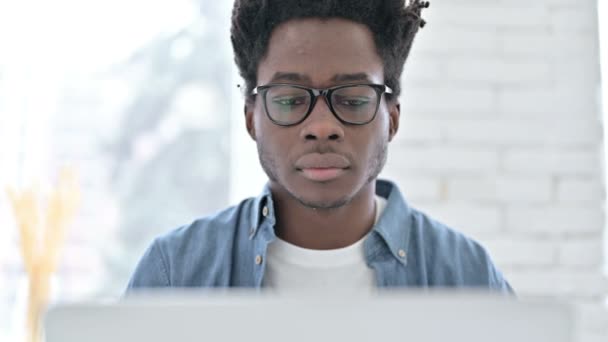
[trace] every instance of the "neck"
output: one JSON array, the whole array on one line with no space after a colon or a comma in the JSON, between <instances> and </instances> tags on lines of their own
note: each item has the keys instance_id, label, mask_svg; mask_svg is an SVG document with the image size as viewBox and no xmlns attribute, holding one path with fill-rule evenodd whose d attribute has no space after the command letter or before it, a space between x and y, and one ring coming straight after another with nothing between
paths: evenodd
<instances>
[{"instance_id":1,"label":"neck","mask_svg":"<svg viewBox=\"0 0 608 342\"><path fill-rule=\"evenodd\" d=\"M285 191L276 190L271 186L274 200L277 222L275 230L278 237L292 244L305 248L322 250L342 248L353 244L365 236L373 227L375 220L375 182L372 181L361 189L350 202L343 206L337 208L327 209L310 208L302 204L292 196Z\"/></svg>"}]
</instances>

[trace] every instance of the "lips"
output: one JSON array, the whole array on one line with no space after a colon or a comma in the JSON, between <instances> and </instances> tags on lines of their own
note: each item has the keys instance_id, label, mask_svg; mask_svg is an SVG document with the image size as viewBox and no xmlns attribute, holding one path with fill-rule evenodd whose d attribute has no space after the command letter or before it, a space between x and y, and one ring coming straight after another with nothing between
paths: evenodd
<instances>
[{"instance_id":1,"label":"lips","mask_svg":"<svg viewBox=\"0 0 608 342\"><path fill-rule=\"evenodd\" d=\"M330 153L322 154L316 153L313 153L302 156L297 160L295 165L297 170L301 171L305 178L313 181L326 182L338 178L350 167L350 163L348 159L340 154Z\"/></svg>"},{"instance_id":2,"label":"lips","mask_svg":"<svg viewBox=\"0 0 608 342\"><path fill-rule=\"evenodd\" d=\"M319 169L330 168L345 169L350 167L350 163L347 158L339 154L331 153L322 154L318 153L311 153L303 156L298 159L295 164L296 168L301 170L304 169L313 169L317 168Z\"/></svg>"}]
</instances>

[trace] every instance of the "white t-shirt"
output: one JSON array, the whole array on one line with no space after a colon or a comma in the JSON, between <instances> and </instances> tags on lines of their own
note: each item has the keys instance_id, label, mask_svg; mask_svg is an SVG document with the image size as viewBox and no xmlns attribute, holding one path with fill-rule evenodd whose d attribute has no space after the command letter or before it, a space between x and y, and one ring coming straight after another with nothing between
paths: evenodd
<instances>
[{"instance_id":1,"label":"white t-shirt","mask_svg":"<svg viewBox=\"0 0 608 342\"><path fill-rule=\"evenodd\" d=\"M289 243L278 238L268 246L266 261L266 268L263 282L263 286L280 292L287 291L348 291L352 292L371 291L376 287L376 283L374 271L366 265L363 243L366 237L363 238L351 245L343 248L331 250L316 250L303 248ZM379 218L387 203L386 199L376 195L376 213L375 224Z\"/></svg>"}]
</instances>

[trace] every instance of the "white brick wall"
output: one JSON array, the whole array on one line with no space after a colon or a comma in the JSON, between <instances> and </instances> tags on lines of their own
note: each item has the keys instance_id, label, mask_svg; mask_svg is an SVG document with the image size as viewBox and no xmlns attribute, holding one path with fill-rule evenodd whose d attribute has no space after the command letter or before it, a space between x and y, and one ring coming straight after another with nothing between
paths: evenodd
<instances>
[{"instance_id":1,"label":"white brick wall","mask_svg":"<svg viewBox=\"0 0 608 342\"><path fill-rule=\"evenodd\" d=\"M591 148L546 148L534 146L526 148L509 148L504 154L501 159L504 172L516 175L541 175L546 177L559 176L586 176L593 180L601 178L602 174L599 145L597 149Z\"/></svg>"},{"instance_id":2,"label":"white brick wall","mask_svg":"<svg viewBox=\"0 0 608 342\"><path fill-rule=\"evenodd\" d=\"M557 201L564 203L572 203L589 204L594 202L597 203L602 201L605 197L605 192L601 183L598 179L594 179L563 178L558 181L557 188Z\"/></svg>"},{"instance_id":3,"label":"white brick wall","mask_svg":"<svg viewBox=\"0 0 608 342\"><path fill-rule=\"evenodd\" d=\"M604 264L605 199L603 161L603 133L599 100L600 74L596 0L544 0L435 0L424 15L429 24L419 34L404 72L401 130L389 149L389 161L384 176L395 179L413 204L435 217L476 238L484 245L520 295L549 295L576 303L578 310L577 335L580 341L608 341L608 315L601 304L608 293L608 283L602 271Z\"/></svg>"},{"instance_id":4,"label":"white brick wall","mask_svg":"<svg viewBox=\"0 0 608 342\"><path fill-rule=\"evenodd\" d=\"M558 253L558 264L565 267L570 267L580 269L588 269L592 268L596 269L601 266L604 246L603 241L600 240L593 236L588 237L581 237L559 240Z\"/></svg>"}]
</instances>

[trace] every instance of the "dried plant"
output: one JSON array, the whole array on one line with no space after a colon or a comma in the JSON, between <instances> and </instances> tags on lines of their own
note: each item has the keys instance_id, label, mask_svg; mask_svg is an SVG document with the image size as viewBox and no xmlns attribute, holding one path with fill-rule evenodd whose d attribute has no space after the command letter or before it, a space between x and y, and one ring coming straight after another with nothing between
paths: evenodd
<instances>
[{"instance_id":1,"label":"dried plant","mask_svg":"<svg viewBox=\"0 0 608 342\"><path fill-rule=\"evenodd\" d=\"M63 169L60 173L57 186L52 190L48 198L46 207L42 205L43 196L38 187L18 191L12 188L7 189L8 196L12 204L20 235L20 245L25 269L28 275L29 285L26 336L28 342L35 342L40 340L40 318L48 302L50 294L50 278L56 270L58 265L60 252L64 244L68 224L74 218L80 199L80 194L75 173L68 169Z\"/></svg>"}]
</instances>

